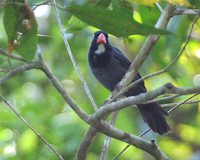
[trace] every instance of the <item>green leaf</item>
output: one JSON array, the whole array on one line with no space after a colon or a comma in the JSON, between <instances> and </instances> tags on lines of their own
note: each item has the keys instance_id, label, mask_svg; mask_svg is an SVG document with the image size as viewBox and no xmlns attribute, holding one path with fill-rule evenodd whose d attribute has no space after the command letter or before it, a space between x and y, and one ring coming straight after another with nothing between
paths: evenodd
<instances>
[{"instance_id":1,"label":"green leaf","mask_svg":"<svg viewBox=\"0 0 200 160\"><path fill-rule=\"evenodd\" d=\"M195 6L195 8L199 8L200 6L200 1L195 0L191 0L189 1L191 5Z\"/></svg>"},{"instance_id":2,"label":"green leaf","mask_svg":"<svg viewBox=\"0 0 200 160\"><path fill-rule=\"evenodd\" d=\"M19 5L15 4L15 2L20 2L15 0L10 0L8 1L12 3L11 4L6 6L5 12L4 15L4 25L6 33L8 37L8 49L10 53L11 51L16 50L18 54L19 54L27 60L29 60L33 59L36 49L38 40L37 33L38 32L37 28L37 24L34 15L32 11L26 2L27 1L20 0L21 3L24 3L24 5Z\"/></svg>"},{"instance_id":3,"label":"green leaf","mask_svg":"<svg viewBox=\"0 0 200 160\"><path fill-rule=\"evenodd\" d=\"M117 10L109 10L103 7L91 5L82 6L78 6L74 5L76 6L70 6L66 8L66 10L83 21L87 23L100 29L110 33L116 36L120 36L124 37L135 34L147 35L148 34L165 34L168 32L161 30L155 29L154 27L142 24L140 24L132 19L133 20L130 20L130 16L124 9L123 11Z\"/></svg>"},{"instance_id":4,"label":"green leaf","mask_svg":"<svg viewBox=\"0 0 200 160\"><path fill-rule=\"evenodd\" d=\"M112 6L113 10L117 11L124 12L128 15L129 15L130 21L132 21L133 17L133 10L131 5L129 5L131 4L127 2L122 0L112 0Z\"/></svg>"},{"instance_id":5,"label":"green leaf","mask_svg":"<svg viewBox=\"0 0 200 160\"><path fill-rule=\"evenodd\" d=\"M66 28L67 32L73 32L78 31L86 27L87 26L89 25L85 23L79 19L74 16L72 16L69 21L67 25L67 30Z\"/></svg>"},{"instance_id":6,"label":"green leaf","mask_svg":"<svg viewBox=\"0 0 200 160\"><path fill-rule=\"evenodd\" d=\"M112 0L99 0L97 4L98 6L107 7L108 7L111 1Z\"/></svg>"},{"instance_id":7,"label":"green leaf","mask_svg":"<svg viewBox=\"0 0 200 160\"><path fill-rule=\"evenodd\" d=\"M89 0L85 3L86 5L91 4L96 5L104 7L108 7L111 2L111 0Z\"/></svg>"}]
</instances>

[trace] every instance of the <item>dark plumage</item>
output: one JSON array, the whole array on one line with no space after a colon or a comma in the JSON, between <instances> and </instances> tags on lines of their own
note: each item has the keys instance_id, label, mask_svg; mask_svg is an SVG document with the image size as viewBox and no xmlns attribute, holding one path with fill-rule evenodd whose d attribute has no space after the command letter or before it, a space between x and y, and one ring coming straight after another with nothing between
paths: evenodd
<instances>
[{"instance_id":1,"label":"dark plumage","mask_svg":"<svg viewBox=\"0 0 200 160\"><path fill-rule=\"evenodd\" d=\"M91 44L88 57L90 67L92 72L99 82L110 91L113 91L117 83L122 79L129 67L131 63L130 62L120 50L116 48L111 45L108 39L108 34L102 31L99 31L94 33L94 37ZM170 129L164 117L164 116L168 115L168 113L160 107L160 105L156 103L150 103L146 104L138 104L137 106L142 116L144 121L148 124L153 131L158 133L161 134L167 133ZM133 96L146 92L146 89L143 81L139 83L139 84L132 88L128 90L125 94L125 96ZM142 77L140 75L138 72L136 76L134 79L134 81Z\"/></svg>"}]
</instances>

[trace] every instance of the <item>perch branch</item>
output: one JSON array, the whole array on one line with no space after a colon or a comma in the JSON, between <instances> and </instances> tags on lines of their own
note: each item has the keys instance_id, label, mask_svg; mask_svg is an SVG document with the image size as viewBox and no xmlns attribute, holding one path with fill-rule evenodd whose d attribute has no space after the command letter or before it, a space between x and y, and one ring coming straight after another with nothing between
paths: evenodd
<instances>
[{"instance_id":1,"label":"perch branch","mask_svg":"<svg viewBox=\"0 0 200 160\"><path fill-rule=\"evenodd\" d=\"M147 92L148 93L142 93L136 96L127 97L112 103L106 104L102 106L92 115L91 119L93 119L93 121L97 121L101 119L106 115L107 115L112 112L115 111L119 110L123 108L130 107L130 105L134 105L143 103L156 97L167 93L173 94L184 95L190 94L197 93L200 91L200 86L192 87L186 87L180 88L176 87L169 83L168 83L163 86L155 90Z\"/></svg>"},{"instance_id":2,"label":"perch branch","mask_svg":"<svg viewBox=\"0 0 200 160\"><path fill-rule=\"evenodd\" d=\"M121 89L129 85L132 81L136 75L139 69L142 65L150 53L150 52L159 39L160 37L160 35L149 35L146 40L139 53L134 60L130 66L128 70L123 78L120 82L117 88L113 92L114 95L118 95L118 96L122 95ZM159 18L155 26L157 28L161 29L165 29L171 17L174 10L175 10L175 6L170 4L168 4L163 13Z\"/></svg>"}]
</instances>

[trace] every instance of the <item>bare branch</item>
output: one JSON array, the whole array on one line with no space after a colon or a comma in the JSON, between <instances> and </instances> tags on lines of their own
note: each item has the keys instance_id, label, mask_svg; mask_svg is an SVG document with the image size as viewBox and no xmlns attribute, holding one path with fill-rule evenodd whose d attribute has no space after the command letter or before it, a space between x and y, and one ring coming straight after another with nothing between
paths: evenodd
<instances>
[{"instance_id":1,"label":"bare branch","mask_svg":"<svg viewBox=\"0 0 200 160\"><path fill-rule=\"evenodd\" d=\"M178 9L174 10L173 14L174 16L179 15L200 15L200 10L198 9Z\"/></svg>"},{"instance_id":2,"label":"bare branch","mask_svg":"<svg viewBox=\"0 0 200 160\"><path fill-rule=\"evenodd\" d=\"M157 2L156 1L155 5L163 15L164 11L160 4Z\"/></svg>"},{"instance_id":3,"label":"bare branch","mask_svg":"<svg viewBox=\"0 0 200 160\"><path fill-rule=\"evenodd\" d=\"M108 153L109 149L110 141L111 141L111 137L107 136L106 136L103 147L101 153L100 160L107 160ZM117 112L113 112L113 113L110 123L111 126L114 126L119 112L118 110Z\"/></svg>"},{"instance_id":4,"label":"bare branch","mask_svg":"<svg viewBox=\"0 0 200 160\"><path fill-rule=\"evenodd\" d=\"M168 113L170 113L179 107L183 104L184 104L191 99L198 95L199 95L200 91L198 92L185 100L179 103L168 111Z\"/></svg>"},{"instance_id":5,"label":"bare branch","mask_svg":"<svg viewBox=\"0 0 200 160\"><path fill-rule=\"evenodd\" d=\"M11 107L13 106L0 94L0 97L3 102L17 115L20 119L21 120L36 134L39 138L40 139L55 153L58 157L60 160L64 160L64 159L58 151L55 151L57 150L53 148L42 135L38 132L24 119L14 108L15 107Z\"/></svg>"},{"instance_id":6,"label":"bare branch","mask_svg":"<svg viewBox=\"0 0 200 160\"><path fill-rule=\"evenodd\" d=\"M40 62L41 62L41 69L46 75L57 90L61 95L63 98L70 106L76 113L80 118L86 122L88 122L89 118L89 115L82 110L68 94L64 89L60 83L52 72L50 68L46 63L43 58L41 54L38 54Z\"/></svg>"},{"instance_id":7,"label":"bare branch","mask_svg":"<svg viewBox=\"0 0 200 160\"><path fill-rule=\"evenodd\" d=\"M74 67L83 85L86 93L90 101L93 106L94 110L97 110L98 108L95 102L87 85L86 81L85 81L83 76L75 60L69 44L67 38L65 31L63 27L61 19L59 15L55 0L51 0L54 7L55 12L56 14L56 18L61 31L61 32L65 45L66 48L71 60Z\"/></svg>"},{"instance_id":8,"label":"bare branch","mask_svg":"<svg viewBox=\"0 0 200 160\"><path fill-rule=\"evenodd\" d=\"M146 40L139 53L134 60L130 66L127 72L123 78L120 82L118 88L113 91L113 95L117 95L115 97L119 96L122 94L123 94L121 90L125 87L129 85L132 81L137 73L139 69L142 65L150 53L150 52L159 39L160 37L160 35L149 35ZM175 6L170 4L165 8L165 9L163 13L158 20L155 26L156 28L165 29L171 17L174 10L175 10Z\"/></svg>"},{"instance_id":9,"label":"bare branch","mask_svg":"<svg viewBox=\"0 0 200 160\"><path fill-rule=\"evenodd\" d=\"M125 132L113 127L106 123L101 121L100 123L95 123L95 128L96 126L97 130L109 136L114 138L125 142L143 150L151 154L155 159L160 160L169 160L169 159L164 153L158 146L156 147L150 142L144 139L131 134ZM92 125L94 125L93 123Z\"/></svg>"},{"instance_id":10,"label":"bare branch","mask_svg":"<svg viewBox=\"0 0 200 160\"><path fill-rule=\"evenodd\" d=\"M179 102L175 103L172 103L160 105L164 108L166 108L173 107L179 104L181 102L177 103ZM192 101L188 101L183 104L189 104L189 105L193 104L197 104L200 103L200 100L190 100Z\"/></svg>"},{"instance_id":11,"label":"bare branch","mask_svg":"<svg viewBox=\"0 0 200 160\"><path fill-rule=\"evenodd\" d=\"M1 54L10 58L24 62L28 62L26 60L18 56L13 54L9 54L8 51L5 50L0 48L0 54Z\"/></svg>"},{"instance_id":12,"label":"bare branch","mask_svg":"<svg viewBox=\"0 0 200 160\"><path fill-rule=\"evenodd\" d=\"M83 140L79 146L78 150L77 151L76 158L74 159L79 160L85 160L87 156L87 152L89 147L92 142L92 141L98 132L94 127L90 127L86 133L83 139Z\"/></svg>"},{"instance_id":13,"label":"bare branch","mask_svg":"<svg viewBox=\"0 0 200 160\"><path fill-rule=\"evenodd\" d=\"M101 119L106 115L107 115L112 112L115 111L119 110L123 108L130 107L130 105L136 104L140 104L152 99L160 95L162 95L166 93L171 93L181 95L183 95L197 93L200 91L200 86L192 87L186 87L180 88L176 87L169 83L155 90L147 92L148 93L142 93L136 96L127 97L118 101L107 104L106 104L98 109L92 116L91 119L95 121L97 121Z\"/></svg>"}]
</instances>

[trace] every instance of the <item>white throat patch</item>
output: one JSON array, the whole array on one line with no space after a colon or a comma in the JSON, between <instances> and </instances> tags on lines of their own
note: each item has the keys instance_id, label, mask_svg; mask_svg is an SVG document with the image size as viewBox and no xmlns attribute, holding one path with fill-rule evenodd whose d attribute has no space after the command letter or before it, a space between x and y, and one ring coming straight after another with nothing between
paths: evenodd
<instances>
[{"instance_id":1,"label":"white throat patch","mask_svg":"<svg viewBox=\"0 0 200 160\"><path fill-rule=\"evenodd\" d=\"M94 52L98 55L100 55L105 52L105 48L104 44L99 44L98 47L98 49Z\"/></svg>"}]
</instances>

